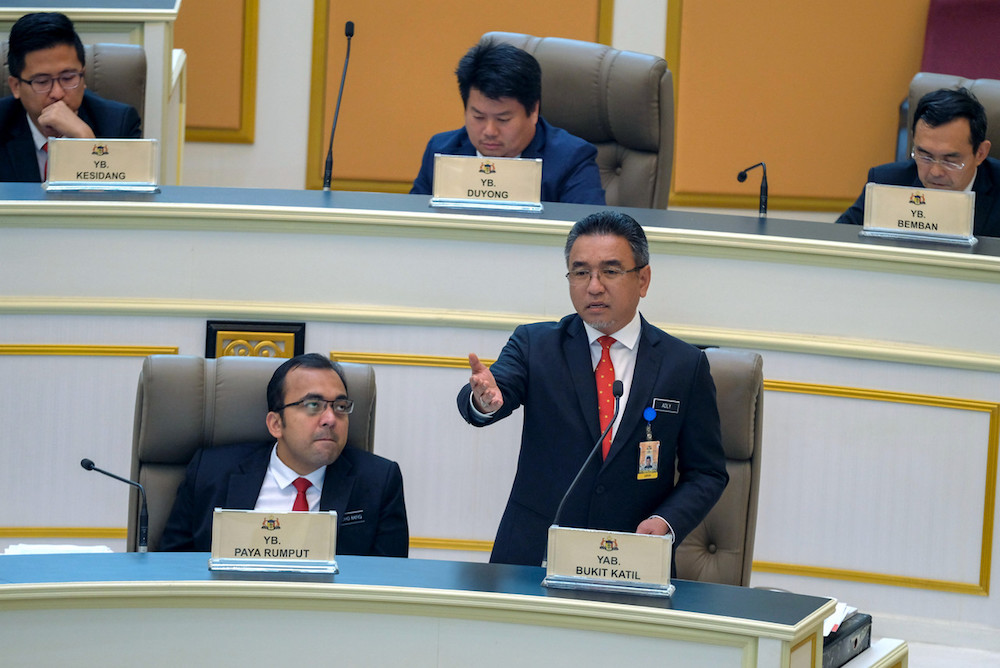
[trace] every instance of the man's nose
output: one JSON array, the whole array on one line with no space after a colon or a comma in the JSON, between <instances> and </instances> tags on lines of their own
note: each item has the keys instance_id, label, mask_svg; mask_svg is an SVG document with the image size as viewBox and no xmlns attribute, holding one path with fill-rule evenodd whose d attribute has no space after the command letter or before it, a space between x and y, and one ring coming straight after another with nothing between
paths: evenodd
<instances>
[{"instance_id":1,"label":"man's nose","mask_svg":"<svg viewBox=\"0 0 1000 668\"><path fill-rule=\"evenodd\" d=\"M62 86L58 78L54 78L52 81L52 88L49 93L49 97L57 100L61 100L65 96L66 92Z\"/></svg>"},{"instance_id":2,"label":"man's nose","mask_svg":"<svg viewBox=\"0 0 1000 668\"><path fill-rule=\"evenodd\" d=\"M495 136L497 133L497 129L498 127L495 120L488 119L485 124L484 133L489 136Z\"/></svg>"}]
</instances>

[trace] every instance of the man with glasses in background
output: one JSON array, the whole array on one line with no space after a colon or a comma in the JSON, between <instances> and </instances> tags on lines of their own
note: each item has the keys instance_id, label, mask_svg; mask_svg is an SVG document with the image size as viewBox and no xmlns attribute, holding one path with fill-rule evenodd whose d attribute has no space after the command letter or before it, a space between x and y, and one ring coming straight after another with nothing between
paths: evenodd
<instances>
[{"instance_id":1,"label":"man with glasses in background","mask_svg":"<svg viewBox=\"0 0 1000 668\"><path fill-rule=\"evenodd\" d=\"M524 407L521 447L514 484L495 540L491 562L539 565L545 556L548 526L556 521L557 510L578 471L583 468L579 482L568 498L558 523L563 526L663 535L671 533L677 545L702 521L721 495L728 481L713 379L705 353L646 322L637 309L651 282L647 237L636 221L624 213L605 211L586 216L572 227L564 248L570 296L576 312L559 321L518 326L493 366L487 368L474 353L469 356L472 378L458 394L458 410L469 423L480 428L508 416L519 406ZM621 411L614 422L614 383L622 380ZM597 455L584 464L608 424L611 428Z\"/></svg>"},{"instance_id":2,"label":"man with glasses in background","mask_svg":"<svg viewBox=\"0 0 1000 668\"><path fill-rule=\"evenodd\" d=\"M408 528L400 469L395 462L347 445L349 417L353 409L340 366L320 354L310 353L287 360L275 371L267 387L268 412L265 419L268 430L277 441L206 448L197 452L188 467L160 541L162 551L211 551L213 509L217 507L271 512L336 510L338 514L337 554L405 557L408 553Z\"/></svg>"},{"instance_id":3,"label":"man with glasses in background","mask_svg":"<svg viewBox=\"0 0 1000 668\"><path fill-rule=\"evenodd\" d=\"M912 130L913 142L911 160L882 165L870 169L867 181L882 184L975 192L974 236L1000 236L1000 161L988 157L992 142L986 139L987 117L984 108L971 92L962 87L956 90L940 89L924 95L917 104ZM864 217L865 195L863 190L857 201L838 218L837 223L861 225Z\"/></svg>"},{"instance_id":4,"label":"man with glasses in background","mask_svg":"<svg viewBox=\"0 0 1000 668\"><path fill-rule=\"evenodd\" d=\"M69 18L60 13L31 13L20 18L11 29L8 47L9 86L13 95L0 100L0 181L42 182L47 176L47 142L49 137L90 138L141 138L141 122L137 111L131 106L103 99L86 90L84 47Z\"/></svg>"}]
</instances>

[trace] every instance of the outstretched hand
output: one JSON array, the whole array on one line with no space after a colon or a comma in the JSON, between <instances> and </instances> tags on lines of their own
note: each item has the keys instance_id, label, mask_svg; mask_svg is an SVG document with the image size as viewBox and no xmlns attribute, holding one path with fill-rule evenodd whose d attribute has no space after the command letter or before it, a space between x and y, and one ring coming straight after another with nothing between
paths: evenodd
<instances>
[{"instance_id":1,"label":"outstretched hand","mask_svg":"<svg viewBox=\"0 0 1000 668\"><path fill-rule=\"evenodd\" d=\"M503 407L503 397L490 370L481 362L476 354L472 353L469 356L469 363L472 373L469 381L472 391L472 395L475 407L482 413L491 413Z\"/></svg>"}]
</instances>

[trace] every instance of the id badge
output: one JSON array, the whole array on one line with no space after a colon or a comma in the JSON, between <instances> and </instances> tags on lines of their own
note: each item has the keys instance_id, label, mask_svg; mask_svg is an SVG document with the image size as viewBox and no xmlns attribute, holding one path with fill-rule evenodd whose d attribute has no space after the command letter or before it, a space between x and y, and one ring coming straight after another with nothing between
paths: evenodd
<instances>
[{"instance_id":1,"label":"id badge","mask_svg":"<svg viewBox=\"0 0 1000 668\"><path fill-rule=\"evenodd\" d=\"M638 450L639 454L637 479L641 480L646 479L656 479L658 476L658 458L660 441L649 441L640 442Z\"/></svg>"}]
</instances>

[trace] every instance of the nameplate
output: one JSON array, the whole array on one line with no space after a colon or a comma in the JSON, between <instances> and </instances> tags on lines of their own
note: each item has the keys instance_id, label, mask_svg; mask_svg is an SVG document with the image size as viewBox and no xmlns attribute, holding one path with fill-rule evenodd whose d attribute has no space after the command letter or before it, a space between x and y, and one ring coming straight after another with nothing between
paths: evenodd
<instances>
[{"instance_id":1,"label":"nameplate","mask_svg":"<svg viewBox=\"0 0 1000 668\"><path fill-rule=\"evenodd\" d=\"M539 212L543 210L541 202L542 159L498 158L434 154L434 185L431 206L446 207L527 211Z\"/></svg>"},{"instance_id":2,"label":"nameplate","mask_svg":"<svg viewBox=\"0 0 1000 668\"><path fill-rule=\"evenodd\" d=\"M209 570L270 572L339 573L335 558L337 528L337 513L333 511L316 513L298 512L265 512L242 510L228 510L216 508L213 515L212 540L212 554L209 564Z\"/></svg>"},{"instance_id":3,"label":"nameplate","mask_svg":"<svg viewBox=\"0 0 1000 668\"><path fill-rule=\"evenodd\" d=\"M48 180L45 185L46 189L54 191L87 190L145 192L157 192L159 162L158 155L158 139L78 139L56 138L49 140Z\"/></svg>"},{"instance_id":4,"label":"nameplate","mask_svg":"<svg viewBox=\"0 0 1000 668\"><path fill-rule=\"evenodd\" d=\"M868 236L930 240L934 241L972 245L978 242L973 235L975 193L868 183L866 187L864 219L862 234Z\"/></svg>"},{"instance_id":5,"label":"nameplate","mask_svg":"<svg viewBox=\"0 0 1000 668\"><path fill-rule=\"evenodd\" d=\"M543 585L552 588L610 591L657 596L671 596L675 588L670 581L672 539L668 536L658 536L562 527L551 525L548 532L548 557Z\"/></svg>"}]
</instances>

